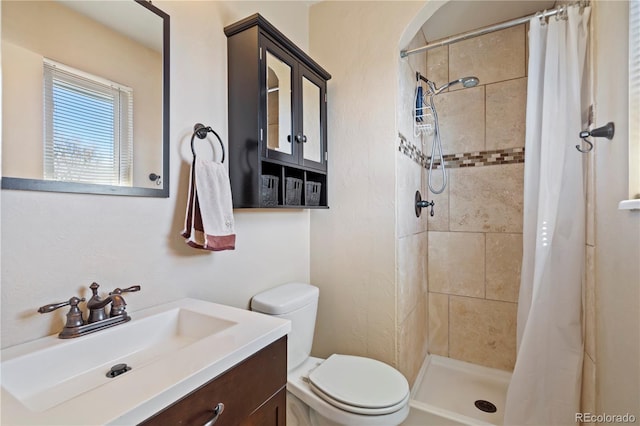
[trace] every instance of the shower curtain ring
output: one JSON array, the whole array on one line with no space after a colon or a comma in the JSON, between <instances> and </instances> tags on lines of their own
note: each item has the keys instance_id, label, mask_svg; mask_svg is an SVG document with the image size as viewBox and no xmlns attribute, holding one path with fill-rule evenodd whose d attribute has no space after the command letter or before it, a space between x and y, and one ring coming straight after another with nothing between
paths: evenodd
<instances>
[{"instance_id":1,"label":"shower curtain ring","mask_svg":"<svg viewBox=\"0 0 640 426\"><path fill-rule=\"evenodd\" d=\"M538 11L536 14L537 18L538 17L540 25L542 26L546 25L546 20L545 18L546 10L542 11Z\"/></svg>"}]
</instances>

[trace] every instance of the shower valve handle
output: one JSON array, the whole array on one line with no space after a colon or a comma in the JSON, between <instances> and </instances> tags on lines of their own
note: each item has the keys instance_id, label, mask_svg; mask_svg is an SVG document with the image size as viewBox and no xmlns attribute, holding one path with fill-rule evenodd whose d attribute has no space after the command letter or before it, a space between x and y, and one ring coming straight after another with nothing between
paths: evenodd
<instances>
[{"instance_id":1,"label":"shower valve handle","mask_svg":"<svg viewBox=\"0 0 640 426\"><path fill-rule=\"evenodd\" d=\"M435 203L434 201L430 201L422 200L421 196L420 191L416 191L415 196L415 209L416 217L420 217L422 208L431 207L430 212L430 216L434 217L434 207Z\"/></svg>"}]
</instances>

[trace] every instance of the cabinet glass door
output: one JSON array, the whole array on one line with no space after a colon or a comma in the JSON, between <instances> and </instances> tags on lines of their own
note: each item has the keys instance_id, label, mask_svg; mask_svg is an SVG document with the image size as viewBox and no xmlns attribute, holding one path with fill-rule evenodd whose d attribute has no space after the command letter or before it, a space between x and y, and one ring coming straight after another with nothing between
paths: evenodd
<instances>
[{"instance_id":1,"label":"cabinet glass door","mask_svg":"<svg viewBox=\"0 0 640 426\"><path fill-rule=\"evenodd\" d=\"M306 68L300 65L300 74L301 110L302 139L302 164L307 167L323 171L326 170L326 163L325 159L326 147L326 111L325 94L326 86L324 80Z\"/></svg>"},{"instance_id":2,"label":"cabinet glass door","mask_svg":"<svg viewBox=\"0 0 640 426\"><path fill-rule=\"evenodd\" d=\"M306 77L303 76L302 81L303 115L304 143L303 152L304 159L316 162L321 163L323 154L322 149L321 112L321 89Z\"/></svg>"},{"instance_id":3,"label":"cabinet glass door","mask_svg":"<svg viewBox=\"0 0 640 426\"><path fill-rule=\"evenodd\" d=\"M292 77L293 71L291 66L267 50L266 59L267 64L266 77L267 88L266 117L266 138L268 150L276 151L288 155L293 155L292 130Z\"/></svg>"}]
</instances>

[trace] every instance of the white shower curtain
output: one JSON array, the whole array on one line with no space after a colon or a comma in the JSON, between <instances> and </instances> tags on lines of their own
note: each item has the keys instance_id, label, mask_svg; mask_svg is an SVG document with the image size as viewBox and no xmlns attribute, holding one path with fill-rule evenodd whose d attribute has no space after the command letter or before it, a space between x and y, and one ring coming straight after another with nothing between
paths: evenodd
<instances>
[{"instance_id":1,"label":"white shower curtain","mask_svg":"<svg viewBox=\"0 0 640 426\"><path fill-rule=\"evenodd\" d=\"M579 410L583 349L581 317L585 242L585 202L582 165L583 155L574 148L580 141L577 134L582 130L584 105L582 91L590 9L573 6L567 8L565 19L549 18L548 24L536 17L530 21L525 157L523 246L523 260L518 312L517 359L507 396L504 425L558 425L575 424L575 415Z\"/></svg>"}]
</instances>

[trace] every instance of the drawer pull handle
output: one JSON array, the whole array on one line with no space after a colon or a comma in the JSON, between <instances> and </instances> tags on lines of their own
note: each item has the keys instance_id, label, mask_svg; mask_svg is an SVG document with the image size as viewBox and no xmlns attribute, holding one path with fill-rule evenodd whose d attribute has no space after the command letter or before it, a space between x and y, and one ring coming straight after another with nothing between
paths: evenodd
<instances>
[{"instance_id":1,"label":"drawer pull handle","mask_svg":"<svg viewBox=\"0 0 640 426\"><path fill-rule=\"evenodd\" d=\"M224 404L222 403L218 403L216 407L212 410L213 416L212 418L207 421L204 425L205 426L210 426L214 425L224 410Z\"/></svg>"}]
</instances>

